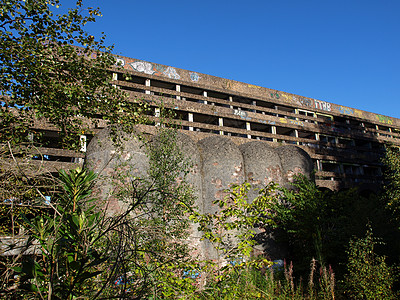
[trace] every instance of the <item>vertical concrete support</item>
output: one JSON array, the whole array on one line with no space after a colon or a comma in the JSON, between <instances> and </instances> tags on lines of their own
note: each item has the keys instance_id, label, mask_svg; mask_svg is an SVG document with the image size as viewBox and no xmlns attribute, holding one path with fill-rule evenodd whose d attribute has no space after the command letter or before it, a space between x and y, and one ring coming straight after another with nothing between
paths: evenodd
<instances>
[{"instance_id":1,"label":"vertical concrete support","mask_svg":"<svg viewBox=\"0 0 400 300\"><path fill-rule=\"evenodd\" d=\"M151 80L150 79L146 79L145 84L146 87L150 87L151 85ZM149 94L148 95L152 93L148 90L147 91L146 89L145 94Z\"/></svg>"},{"instance_id":2,"label":"vertical concrete support","mask_svg":"<svg viewBox=\"0 0 400 300\"><path fill-rule=\"evenodd\" d=\"M320 160L316 160L316 167L317 171L322 171L321 164Z\"/></svg>"},{"instance_id":3,"label":"vertical concrete support","mask_svg":"<svg viewBox=\"0 0 400 300\"><path fill-rule=\"evenodd\" d=\"M80 135L80 151L86 153L87 149L87 139L86 135ZM79 158L78 161L78 163L82 163L84 162L84 158Z\"/></svg>"},{"instance_id":4,"label":"vertical concrete support","mask_svg":"<svg viewBox=\"0 0 400 300\"><path fill-rule=\"evenodd\" d=\"M275 135L276 135L276 126L271 126L271 133ZM277 142L277 139L275 138L273 138L273 142Z\"/></svg>"},{"instance_id":5,"label":"vertical concrete support","mask_svg":"<svg viewBox=\"0 0 400 300\"><path fill-rule=\"evenodd\" d=\"M223 122L223 118L221 116L219 119L219 126L222 127L224 126ZM224 135L224 131L220 130L219 133L220 135Z\"/></svg>"},{"instance_id":6,"label":"vertical concrete support","mask_svg":"<svg viewBox=\"0 0 400 300\"><path fill-rule=\"evenodd\" d=\"M254 100L253 102L252 100L252 105L255 106L256 106L256 100ZM256 112L256 109L253 109L252 112Z\"/></svg>"},{"instance_id":7,"label":"vertical concrete support","mask_svg":"<svg viewBox=\"0 0 400 300\"><path fill-rule=\"evenodd\" d=\"M203 97L208 97L207 92L208 91L203 91ZM206 104L208 103L207 100L204 100L203 103Z\"/></svg>"},{"instance_id":8,"label":"vertical concrete support","mask_svg":"<svg viewBox=\"0 0 400 300\"><path fill-rule=\"evenodd\" d=\"M204 213L214 213L219 210L219 206L213 203L216 200L221 200L229 194L225 191L233 184L242 184L244 181L244 171L243 158L238 146L229 139L218 135L214 135L201 140L197 143L199 148L202 160L201 172L202 176L203 198ZM224 254L215 249L212 245L206 242L205 255L207 259L215 259L222 260ZM224 241L234 245L237 241L232 237L228 237Z\"/></svg>"},{"instance_id":9,"label":"vertical concrete support","mask_svg":"<svg viewBox=\"0 0 400 300\"><path fill-rule=\"evenodd\" d=\"M377 125L375 125L377 131L378 129L379 131L379 126ZM376 135L379 136L380 136L379 132L376 132Z\"/></svg>"},{"instance_id":10,"label":"vertical concrete support","mask_svg":"<svg viewBox=\"0 0 400 300\"><path fill-rule=\"evenodd\" d=\"M80 135L80 151L82 152L86 152L87 148L87 139L86 135Z\"/></svg>"},{"instance_id":11,"label":"vertical concrete support","mask_svg":"<svg viewBox=\"0 0 400 300\"><path fill-rule=\"evenodd\" d=\"M298 131L297 129L294 130L295 136L297 138L299 138ZM299 141L296 141L296 144L299 145L300 144Z\"/></svg>"},{"instance_id":12,"label":"vertical concrete support","mask_svg":"<svg viewBox=\"0 0 400 300\"><path fill-rule=\"evenodd\" d=\"M112 81L117 81L118 79L118 74L114 72L112 74ZM115 84L111 85L115 88L117 87Z\"/></svg>"},{"instance_id":13,"label":"vertical concrete support","mask_svg":"<svg viewBox=\"0 0 400 300\"><path fill-rule=\"evenodd\" d=\"M189 122L193 122L193 113L188 113L188 120ZM193 131L194 130L193 126L189 126L189 131Z\"/></svg>"},{"instance_id":14,"label":"vertical concrete support","mask_svg":"<svg viewBox=\"0 0 400 300\"><path fill-rule=\"evenodd\" d=\"M176 85L176 91L179 92L180 92L180 85ZM176 98L177 100L181 100L181 96L177 95Z\"/></svg>"},{"instance_id":15,"label":"vertical concrete support","mask_svg":"<svg viewBox=\"0 0 400 300\"><path fill-rule=\"evenodd\" d=\"M251 126L250 122L246 122L246 130L251 131ZM251 135L249 134L247 134L247 138L250 139L251 139Z\"/></svg>"},{"instance_id":16,"label":"vertical concrete support","mask_svg":"<svg viewBox=\"0 0 400 300\"><path fill-rule=\"evenodd\" d=\"M233 97L231 96L229 96L229 100L232 104L233 100ZM233 105L230 105L230 108L233 109Z\"/></svg>"},{"instance_id":17,"label":"vertical concrete support","mask_svg":"<svg viewBox=\"0 0 400 300\"><path fill-rule=\"evenodd\" d=\"M160 108L155 108L155 117L158 118L160 117ZM157 122L156 121L155 126L160 126L160 124L161 123Z\"/></svg>"}]
</instances>

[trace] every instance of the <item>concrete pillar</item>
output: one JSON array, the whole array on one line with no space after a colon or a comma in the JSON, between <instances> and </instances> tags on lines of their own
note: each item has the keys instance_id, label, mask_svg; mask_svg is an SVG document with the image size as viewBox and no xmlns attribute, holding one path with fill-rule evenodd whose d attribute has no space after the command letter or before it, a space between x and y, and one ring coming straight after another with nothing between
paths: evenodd
<instances>
[{"instance_id":1,"label":"concrete pillar","mask_svg":"<svg viewBox=\"0 0 400 300\"><path fill-rule=\"evenodd\" d=\"M297 129L294 130L295 136L297 138L299 138L298 131ZM296 144L299 145L300 144L299 141L296 141Z\"/></svg>"},{"instance_id":2,"label":"concrete pillar","mask_svg":"<svg viewBox=\"0 0 400 300\"><path fill-rule=\"evenodd\" d=\"M246 130L250 131L251 130L251 126L250 122L246 122ZM250 139L251 139L251 135L249 134L247 134L247 138Z\"/></svg>"},{"instance_id":3,"label":"concrete pillar","mask_svg":"<svg viewBox=\"0 0 400 300\"><path fill-rule=\"evenodd\" d=\"M233 97L231 96L229 96L229 101L232 102L233 102ZM230 105L230 108L233 109L233 105Z\"/></svg>"},{"instance_id":4,"label":"concrete pillar","mask_svg":"<svg viewBox=\"0 0 400 300\"><path fill-rule=\"evenodd\" d=\"M205 97L209 97L207 95L207 91L203 91L203 96ZM205 104L209 103L205 100L202 102Z\"/></svg>"},{"instance_id":5,"label":"concrete pillar","mask_svg":"<svg viewBox=\"0 0 400 300\"><path fill-rule=\"evenodd\" d=\"M320 160L316 160L316 163L317 171L322 171L321 163Z\"/></svg>"},{"instance_id":6,"label":"concrete pillar","mask_svg":"<svg viewBox=\"0 0 400 300\"><path fill-rule=\"evenodd\" d=\"M253 100L252 103L253 106L256 106L256 100ZM253 109L252 112L256 112L256 109Z\"/></svg>"},{"instance_id":7,"label":"concrete pillar","mask_svg":"<svg viewBox=\"0 0 400 300\"><path fill-rule=\"evenodd\" d=\"M379 131L379 126L377 125L375 125L377 131L378 129ZM376 132L376 135L379 136L380 135L379 132Z\"/></svg>"},{"instance_id":8,"label":"concrete pillar","mask_svg":"<svg viewBox=\"0 0 400 300\"><path fill-rule=\"evenodd\" d=\"M146 87L150 87L151 86L151 82L150 79L146 79L145 84ZM151 93L148 89L147 91L146 89L145 94L151 94Z\"/></svg>"},{"instance_id":9,"label":"concrete pillar","mask_svg":"<svg viewBox=\"0 0 400 300\"><path fill-rule=\"evenodd\" d=\"M113 74L112 72L112 81L117 81L118 79L118 74L114 72ZM115 88L117 87L115 84L111 85Z\"/></svg>"},{"instance_id":10,"label":"concrete pillar","mask_svg":"<svg viewBox=\"0 0 400 300\"><path fill-rule=\"evenodd\" d=\"M179 92L180 92L180 85L176 85L176 91ZM177 94L176 98L177 100L181 100L181 96L178 96Z\"/></svg>"},{"instance_id":11,"label":"concrete pillar","mask_svg":"<svg viewBox=\"0 0 400 300\"><path fill-rule=\"evenodd\" d=\"M86 135L80 135L80 151L86 153L87 149L87 139ZM78 161L78 163L82 163L84 162L84 158L79 158Z\"/></svg>"},{"instance_id":12,"label":"concrete pillar","mask_svg":"<svg viewBox=\"0 0 400 300\"><path fill-rule=\"evenodd\" d=\"M276 126L271 126L271 130L272 134L276 135ZM273 142L277 142L277 139L275 138L273 138Z\"/></svg>"},{"instance_id":13,"label":"concrete pillar","mask_svg":"<svg viewBox=\"0 0 400 300\"><path fill-rule=\"evenodd\" d=\"M160 117L160 108L155 108L155 117L158 118ZM158 122L156 122L155 126L160 126L160 123Z\"/></svg>"},{"instance_id":14,"label":"concrete pillar","mask_svg":"<svg viewBox=\"0 0 400 300\"><path fill-rule=\"evenodd\" d=\"M219 119L219 126L221 127L225 126L223 124L223 119L221 116ZM224 135L224 131L220 130L219 133L220 135Z\"/></svg>"},{"instance_id":15,"label":"concrete pillar","mask_svg":"<svg viewBox=\"0 0 400 300\"><path fill-rule=\"evenodd\" d=\"M189 122L193 122L193 113L188 113L188 120ZM193 126L189 126L189 131L193 131L194 130Z\"/></svg>"}]
</instances>

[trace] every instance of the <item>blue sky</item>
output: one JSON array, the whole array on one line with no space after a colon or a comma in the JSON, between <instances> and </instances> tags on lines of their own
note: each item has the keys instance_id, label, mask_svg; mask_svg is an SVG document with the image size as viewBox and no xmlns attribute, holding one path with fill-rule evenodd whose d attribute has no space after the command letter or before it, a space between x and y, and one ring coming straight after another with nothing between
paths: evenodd
<instances>
[{"instance_id":1,"label":"blue sky","mask_svg":"<svg viewBox=\"0 0 400 300\"><path fill-rule=\"evenodd\" d=\"M200 1L148 0L142 1L126 0L115 1L105 0L101 1L89 0L86 4L99 6L103 14L95 23L87 26L87 30L95 35L105 32L107 44L114 44L116 54L249 83L394 117L400 118L400 0L346 0L296 0Z\"/></svg>"}]
</instances>

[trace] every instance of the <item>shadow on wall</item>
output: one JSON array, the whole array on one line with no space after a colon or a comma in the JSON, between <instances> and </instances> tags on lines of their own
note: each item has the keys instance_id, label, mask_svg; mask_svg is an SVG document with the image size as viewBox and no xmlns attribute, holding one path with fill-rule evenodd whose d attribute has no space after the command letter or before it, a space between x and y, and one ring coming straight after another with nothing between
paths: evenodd
<instances>
[{"instance_id":1,"label":"shadow on wall","mask_svg":"<svg viewBox=\"0 0 400 300\"><path fill-rule=\"evenodd\" d=\"M249 194L249 202L258 195L258 189L263 188L272 181L280 185L288 187L296 174L302 173L310 178L314 167L310 156L303 150L293 145L286 145L274 148L261 141L252 141L238 146L228 138L216 135L205 138L196 143L188 136L178 131L177 136L177 145L181 150L185 157L191 160L193 166L188 179L195 192L196 200L195 204L202 213L214 213L219 207L212 203L216 200L223 199L231 184L240 184L246 181L252 184L252 189ZM125 137L124 145L124 151L119 158L115 157L116 150L110 138L110 133L109 129L104 129L92 139L87 149L86 164L94 171L103 175L100 192L100 196L106 200L112 189L112 182L107 180L107 176L111 176L117 166L121 165L121 160L125 160L126 164L130 164L131 176L145 176L148 163L148 159L141 141L136 136ZM206 243L194 242L201 248L200 252L203 257L209 259L216 259L217 254L211 245ZM110 198L108 205L111 212L120 210L124 206L116 199ZM197 230L192 230L192 239L199 241L200 236ZM266 248L273 252L274 245L270 244Z\"/></svg>"}]
</instances>

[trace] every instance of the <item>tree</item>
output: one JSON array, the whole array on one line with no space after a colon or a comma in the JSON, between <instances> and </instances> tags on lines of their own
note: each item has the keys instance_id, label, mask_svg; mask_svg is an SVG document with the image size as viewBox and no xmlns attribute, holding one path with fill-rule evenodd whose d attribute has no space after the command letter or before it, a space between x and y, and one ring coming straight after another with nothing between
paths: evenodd
<instances>
[{"instance_id":1,"label":"tree","mask_svg":"<svg viewBox=\"0 0 400 300\"><path fill-rule=\"evenodd\" d=\"M189 277L183 279L183 271L196 269L189 254L185 238L189 234L187 212L192 210L193 198L190 188L186 182L189 164L175 144L176 131L169 129L161 129L156 140L146 143L149 166L146 177L133 177L131 170L124 168L125 162L120 157L121 165L115 168L115 193L107 195L125 201L125 209L108 216L103 204L93 191L97 179L93 172L80 169L60 172L61 191L52 199L54 209L45 214L38 214L31 218L25 217L25 227L29 237L25 248L33 247L37 243L39 252L32 256L15 257L12 264L6 265L7 278L18 278L2 283L0 293L22 297L34 296L43 299L74 299L79 296L86 299L107 298L122 298L137 299L151 295L168 298L177 297L183 290L194 290L193 279Z\"/></svg>"},{"instance_id":2,"label":"tree","mask_svg":"<svg viewBox=\"0 0 400 300\"><path fill-rule=\"evenodd\" d=\"M97 39L83 30L87 22L94 22L96 17L101 16L98 8L84 8L82 0L77 0L75 4L65 12L61 11L59 0L8 0L1 3L0 10L0 68L1 72L0 95L2 106L0 113L0 140L17 143L27 137L33 123L43 120L57 128L64 144L76 148L80 145L76 135L87 131L88 126L94 126L87 119L95 123L102 118L127 130L140 120L143 106L127 100L124 93L110 84L112 78L109 70L115 66L115 59L111 53L111 47L104 46L104 36Z\"/></svg>"},{"instance_id":3,"label":"tree","mask_svg":"<svg viewBox=\"0 0 400 300\"><path fill-rule=\"evenodd\" d=\"M383 160L386 168L385 177L386 182L385 189L385 199L388 207L392 212L397 222L400 220L400 151L399 147L393 145L386 148L385 156Z\"/></svg>"}]
</instances>

